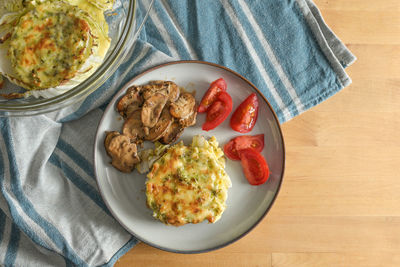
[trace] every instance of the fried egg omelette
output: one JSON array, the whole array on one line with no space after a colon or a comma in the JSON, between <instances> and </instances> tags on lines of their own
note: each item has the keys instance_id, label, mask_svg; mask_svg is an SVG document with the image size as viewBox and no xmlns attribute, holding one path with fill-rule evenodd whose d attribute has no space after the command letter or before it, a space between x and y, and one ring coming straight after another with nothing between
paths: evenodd
<instances>
[{"instance_id":1,"label":"fried egg omelette","mask_svg":"<svg viewBox=\"0 0 400 267\"><path fill-rule=\"evenodd\" d=\"M153 212L155 218L168 225L179 226L190 223L196 224L206 220L211 223L218 221L226 208L226 204L228 189L231 185L231 181L225 170L225 160L223 152L218 146L218 143L215 137L211 137L208 141L202 136L194 136L190 146L185 146L182 141L170 147L164 155L154 163L151 170L147 176L146 187L147 205Z\"/></svg>"}]
</instances>

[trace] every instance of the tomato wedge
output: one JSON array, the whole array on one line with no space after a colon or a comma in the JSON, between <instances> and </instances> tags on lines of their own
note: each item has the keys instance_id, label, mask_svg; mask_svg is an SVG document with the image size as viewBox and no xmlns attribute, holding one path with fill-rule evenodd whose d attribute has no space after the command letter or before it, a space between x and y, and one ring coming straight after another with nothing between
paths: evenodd
<instances>
[{"instance_id":1,"label":"tomato wedge","mask_svg":"<svg viewBox=\"0 0 400 267\"><path fill-rule=\"evenodd\" d=\"M224 152L226 156L232 160L240 160L239 154L238 151L248 148L252 148L256 150L257 152L261 152L263 150L264 146L264 134L258 134L260 135L250 136L251 135L245 136L239 136L230 140L224 147Z\"/></svg>"},{"instance_id":2,"label":"tomato wedge","mask_svg":"<svg viewBox=\"0 0 400 267\"><path fill-rule=\"evenodd\" d=\"M239 136L235 138L236 148L237 151L247 148L252 148L256 150L257 152L261 152L263 150L264 146L264 134L258 134L260 135L249 136L251 135L245 136Z\"/></svg>"},{"instance_id":3,"label":"tomato wedge","mask_svg":"<svg viewBox=\"0 0 400 267\"><path fill-rule=\"evenodd\" d=\"M202 113L206 112L209 108L217 99L220 92L222 92L226 91L227 87L227 85L224 79L220 78L211 83L209 88L203 97L198 108L198 113Z\"/></svg>"},{"instance_id":4,"label":"tomato wedge","mask_svg":"<svg viewBox=\"0 0 400 267\"><path fill-rule=\"evenodd\" d=\"M232 138L229 142L224 145L224 153L229 159L234 160L240 160L239 156L237 152L235 144L235 140L233 139Z\"/></svg>"},{"instance_id":5,"label":"tomato wedge","mask_svg":"<svg viewBox=\"0 0 400 267\"><path fill-rule=\"evenodd\" d=\"M255 93L250 94L238 107L233 114L230 123L232 129L238 132L242 133L246 133L250 132L253 128L256 122L258 115L258 111L259 105L257 97Z\"/></svg>"},{"instance_id":6,"label":"tomato wedge","mask_svg":"<svg viewBox=\"0 0 400 267\"><path fill-rule=\"evenodd\" d=\"M241 160L241 164L246 178L251 185L259 185L264 184L267 180L269 176L269 168L267 163L264 157L260 153L255 150L251 148L247 148L239 151L240 156Z\"/></svg>"},{"instance_id":7,"label":"tomato wedge","mask_svg":"<svg viewBox=\"0 0 400 267\"><path fill-rule=\"evenodd\" d=\"M207 131L211 130L215 128L223 122L229 115L232 110L232 100L231 96L227 93L225 92L221 92L218 96L217 100L211 105L207 112L206 121L203 125L202 128L203 130Z\"/></svg>"}]
</instances>

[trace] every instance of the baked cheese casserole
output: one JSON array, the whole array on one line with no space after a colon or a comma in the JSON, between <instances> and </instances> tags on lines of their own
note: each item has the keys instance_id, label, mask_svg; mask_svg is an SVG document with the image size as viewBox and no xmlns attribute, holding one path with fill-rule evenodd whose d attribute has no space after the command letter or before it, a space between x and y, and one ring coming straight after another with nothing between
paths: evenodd
<instances>
[{"instance_id":1,"label":"baked cheese casserole","mask_svg":"<svg viewBox=\"0 0 400 267\"><path fill-rule=\"evenodd\" d=\"M153 216L162 222L169 225L179 226L190 223L196 224L206 220L211 223L218 221L226 208L226 202L228 194L228 189L231 185L231 181L225 170L225 160L223 152L218 146L218 143L215 137L211 137L208 141L202 136L194 136L190 146L185 146L182 141L170 147L164 155L153 164L151 171L147 174L146 188L147 204L149 208L153 210Z\"/></svg>"},{"instance_id":2,"label":"baked cheese casserole","mask_svg":"<svg viewBox=\"0 0 400 267\"><path fill-rule=\"evenodd\" d=\"M74 87L94 73L101 64L110 46L111 40L108 35L108 25L105 19L104 11L111 8L115 0L105 0L101 1L87 0L14 0L0 2L0 74L4 75L11 82L29 90L25 94L19 93L20 97L26 97L31 96L48 98L60 94Z\"/></svg>"}]
</instances>

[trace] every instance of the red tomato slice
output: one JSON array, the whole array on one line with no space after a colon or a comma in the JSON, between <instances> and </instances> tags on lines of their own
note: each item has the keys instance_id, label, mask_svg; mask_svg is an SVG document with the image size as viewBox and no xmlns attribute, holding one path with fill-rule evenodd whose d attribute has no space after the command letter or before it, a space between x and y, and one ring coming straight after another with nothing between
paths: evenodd
<instances>
[{"instance_id":1,"label":"red tomato slice","mask_svg":"<svg viewBox=\"0 0 400 267\"><path fill-rule=\"evenodd\" d=\"M250 132L253 128L256 122L258 115L258 111L259 105L257 97L255 93L250 94L238 107L233 114L230 123L232 129L238 132L242 133L246 133Z\"/></svg>"},{"instance_id":2,"label":"red tomato slice","mask_svg":"<svg viewBox=\"0 0 400 267\"><path fill-rule=\"evenodd\" d=\"M235 146L237 151L247 148L252 148L256 150L257 152L261 152L263 150L264 146L264 134L258 134L260 135L250 136L251 135L245 136L239 136L235 138Z\"/></svg>"},{"instance_id":3,"label":"red tomato slice","mask_svg":"<svg viewBox=\"0 0 400 267\"><path fill-rule=\"evenodd\" d=\"M225 92L221 92L218 96L217 100L211 105L207 112L206 121L203 125L202 128L203 130L207 131L211 130L215 128L223 122L229 115L232 110L232 100L231 96L227 93Z\"/></svg>"},{"instance_id":4,"label":"red tomato slice","mask_svg":"<svg viewBox=\"0 0 400 267\"><path fill-rule=\"evenodd\" d=\"M236 149L235 143L235 139L231 139L229 142L224 145L224 153L229 159L234 160L240 160L239 156Z\"/></svg>"},{"instance_id":5,"label":"red tomato slice","mask_svg":"<svg viewBox=\"0 0 400 267\"><path fill-rule=\"evenodd\" d=\"M267 163L264 157L260 153L253 149L248 148L239 151L240 156L241 160L241 164L246 178L251 185L259 185L264 184L267 180L269 176L269 168Z\"/></svg>"},{"instance_id":6,"label":"red tomato slice","mask_svg":"<svg viewBox=\"0 0 400 267\"><path fill-rule=\"evenodd\" d=\"M264 134L258 134L260 135L250 136L239 136L230 140L224 147L224 152L227 157L232 160L240 160L240 159L238 151L248 148L252 148L256 150L257 152L261 152L263 150L264 146Z\"/></svg>"},{"instance_id":7,"label":"red tomato slice","mask_svg":"<svg viewBox=\"0 0 400 267\"><path fill-rule=\"evenodd\" d=\"M206 112L211 105L216 101L220 92L226 91L227 85L224 79L222 78L221 78L211 83L209 88L203 97L200 104L198 108L198 113L202 113Z\"/></svg>"}]
</instances>

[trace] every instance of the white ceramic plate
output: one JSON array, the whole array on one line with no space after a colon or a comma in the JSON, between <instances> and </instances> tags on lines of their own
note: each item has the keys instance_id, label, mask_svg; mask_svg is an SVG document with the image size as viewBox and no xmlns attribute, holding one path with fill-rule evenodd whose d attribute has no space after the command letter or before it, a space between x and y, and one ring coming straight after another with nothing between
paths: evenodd
<instances>
[{"instance_id":1,"label":"white ceramic plate","mask_svg":"<svg viewBox=\"0 0 400 267\"><path fill-rule=\"evenodd\" d=\"M116 219L131 233L140 240L152 246L169 251L183 253L197 253L213 250L230 244L246 234L261 221L272 205L278 193L283 177L285 156L283 139L280 127L275 114L267 101L251 83L238 74L224 67L202 61L180 61L166 64L153 68L136 77L123 87L116 95L107 108L99 125L95 140L94 155L95 172L100 192L109 209ZM257 92L260 105L258 120L250 135L265 133L265 147L262 153L267 160L271 171L269 179L263 186L251 186L244 177L240 162L227 159L226 170L232 181L232 186L228 192L227 208L219 221L214 224L203 223L178 227L167 226L153 218L151 210L146 207L145 184L146 177L135 171L130 174L121 173L112 167L103 145L106 131L116 130L120 132L123 121L115 108L116 102L125 92L127 88L134 84L139 85L145 84L152 80L170 80L190 91L196 90L196 99L199 103L210 83L221 77L225 79L228 86L227 90L233 99L233 111L251 92ZM232 130L229 125L230 117L222 124L215 129L207 132L201 130L201 126L205 120L205 114L198 114L196 126L186 128L180 140L184 140L185 144L190 144L192 137L198 133L206 137L215 136L219 142L221 147L232 138L241 134Z\"/></svg>"}]
</instances>

